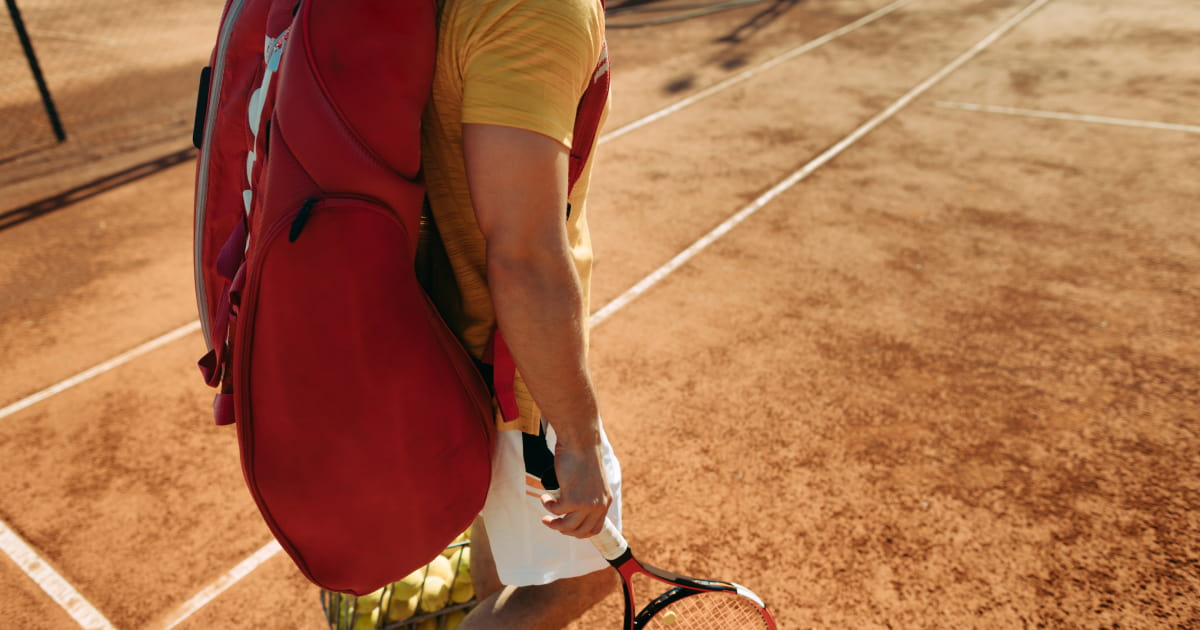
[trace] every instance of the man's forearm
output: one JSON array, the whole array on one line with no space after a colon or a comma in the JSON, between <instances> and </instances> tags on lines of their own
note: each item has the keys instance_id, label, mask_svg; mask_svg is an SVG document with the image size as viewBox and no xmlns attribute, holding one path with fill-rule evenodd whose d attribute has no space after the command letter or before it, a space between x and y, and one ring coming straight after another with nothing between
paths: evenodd
<instances>
[{"instance_id":1,"label":"man's forearm","mask_svg":"<svg viewBox=\"0 0 1200 630\"><path fill-rule=\"evenodd\" d=\"M512 257L489 251L488 280L498 322L520 373L543 414L549 420L560 440L571 446L584 447L599 443L598 407L586 360L585 337L588 316L584 311L579 280L565 248L552 247L547 249Z\"/></svg>"}]
</instances>

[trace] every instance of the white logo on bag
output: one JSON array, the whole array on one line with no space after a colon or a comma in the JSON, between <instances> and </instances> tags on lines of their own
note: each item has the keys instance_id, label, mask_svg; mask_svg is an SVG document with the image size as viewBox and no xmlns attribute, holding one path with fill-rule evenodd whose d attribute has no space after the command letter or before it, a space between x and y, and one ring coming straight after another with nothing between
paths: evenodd
<instances>
[{"instance_id":1,"label":"white logo on bag","mask_svg":"<svg viewBox=\"0 0 1200 630\"><path fill-rule=\"evenodd\" d=\"M289 38L291 27L275 38L265 37L264 56L265 69L260 86L251 95L248 106L248 120L253 139L252 148L247 154L246 165L246 180L249 187L243 191L243 200L246 214L249 214L253 197L252 182L253 168L257 159L256 151L257 147L258 135L262 120L265 101L273 76L279 67L284 48Z\"/></svg>"}]
</instances>

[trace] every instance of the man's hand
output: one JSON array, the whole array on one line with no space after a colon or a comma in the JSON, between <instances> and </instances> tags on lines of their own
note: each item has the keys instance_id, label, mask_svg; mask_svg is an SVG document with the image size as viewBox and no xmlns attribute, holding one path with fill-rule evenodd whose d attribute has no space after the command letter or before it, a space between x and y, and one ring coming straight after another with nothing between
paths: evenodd
<instances>
[{"instance_id":1,"label":"man's hand","mask_svg":"<svg viewBox=\"0 0 1200 630\"><path fill-rule=\"evenodd\" d=\"M555 469L560 485L559 498L547 494L542 496L543 507L556 516L543 517L542 522L552 529L577 538L589 538L599 533L603 528L606 516L613 497L602 466L600 444L578 448L560 443L556 446Z\"/></svg>"}]
</instances>

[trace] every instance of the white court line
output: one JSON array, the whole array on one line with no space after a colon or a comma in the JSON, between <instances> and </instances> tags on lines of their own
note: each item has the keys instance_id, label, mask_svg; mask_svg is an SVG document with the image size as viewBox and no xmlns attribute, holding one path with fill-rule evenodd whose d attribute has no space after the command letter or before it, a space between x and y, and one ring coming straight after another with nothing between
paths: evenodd
<instances>
[{"instance_id":1,"label":"white court line","mask_svg":"<svg viewBox=\"0 0 1200 630\"><path fill-rule=\"evenodd\" d=\"M905 94L891 105L844 138L762 195L591 316L589 322L592 327L597 326L673 272L768 203L838 155L890 118L922 94L973 58L1050 0L1036 0L1029 5L949 64Z\"/></svg>"},{"instance_id":2,"label":"white court line","mask_svg":"<svg viewBox=\"0 0 1200 630\"><path fill-rule=\"evenodd\" d=\"M1191 125L1148 121L1091 115L986 105L942 101L938 101L934 105L941 108L977 112L983 112L1016 116L1122 126L1162 130L1179 131L1191 133L1200 133L1200 125Z\"/></svg>"},{"instance_id":3,"label":"white court line","mask_svg":"<svg viewBox=\"0 0 1200 630\"><path fill-rule=\"evenodd\" d=\"M85 630L115 630L114 626L76 590L52 568L24 541L2 521L0 521L0 549L16 563L20 569L57 603Z\"/></svg>"},{"instance_id":4,"label":"white court line","mask_svg":"<svg viewBox=\"0 0 1200 630\"><path fill-rule=\"evenodd\" d=\"M281 546L275 539L271 541L171 612L160 630L171 630L177 626L197 611L276 554L281 551Z\"/></svg>"},{"instance_id":5,"label":"white court line","mask_svg":"<svg viewBox=\"0 0 1200 630\"><path fill-rule=\"evenodd\" d=\"M658 111L601 136L598 143L605 143L674 113L710 96L751 78L774 67L841 37L889 14L908 2L910 0L898 0L859 19L756 66L724 80Z\"/></svg>"},{"instance_id":6,"label":"white court line","mask_svg":"<svg viewBox=\"0 0 1200 630\"><path fill-rule=\"evenodd\" d=\"M50 397L115 368L175 340L185 336L200 329L200 324L197 320L158 337L103 363L86 370L59 383L0 409L0 419L7 417Z\"/></svg>"}]
</instances>

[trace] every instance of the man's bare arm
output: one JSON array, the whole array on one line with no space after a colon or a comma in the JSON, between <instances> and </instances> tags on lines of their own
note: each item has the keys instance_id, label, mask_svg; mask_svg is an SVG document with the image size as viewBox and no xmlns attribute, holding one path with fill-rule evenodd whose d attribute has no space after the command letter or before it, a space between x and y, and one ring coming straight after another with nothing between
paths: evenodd
<instances>
[{"instance_id":1,"label":"man's bare arm","mask_svg":"<svg viewBox=\"0 0 1200 630\"><path fill-rule=\"evenodd\" d=\"M546 501L547 508L559 517L544 519L548 526L574 537L586 537L599 533L612 498L600 461L599 410L585 355L586 314L583 307L580 283L569 248L565 223L568 150L554 140L530 131L494 125L466 124L463 130L464 153L469 186L478 223L487 243L487 275L498 324L527 386L557 435L556 469L561 487L560 499Z\"/></svg>"}]
</instances>

